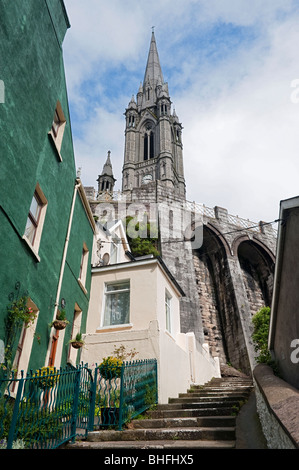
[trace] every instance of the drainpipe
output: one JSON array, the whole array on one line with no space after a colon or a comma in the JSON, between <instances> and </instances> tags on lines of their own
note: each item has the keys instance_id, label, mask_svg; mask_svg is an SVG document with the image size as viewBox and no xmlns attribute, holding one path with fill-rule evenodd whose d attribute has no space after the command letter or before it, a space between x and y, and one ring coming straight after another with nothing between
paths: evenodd
<instances>
[{"instance_id":1,"label":"drainpipe","mask_svg":"<svg viewBox=\"0 0 299 470\"><path fill-rule=\"evenodd\" d=\"M68 228L66 237L64 247L63 255L61 265L58 285L55 303L54 315L53 320L55 320L59 304L59 300L61 292L62 282L64 274L67 253L68 249L69 241L71 230L74 211L77 193L80 186L81 186L81 183L77 178L74 190L72 202L69 218ZM49 359L51 345L51 341L50 341L47 356L47 362ZM52 338L52 333L50 339Z\"/></svg>"},{"instance_id":2,"label":"drainpipe","mask_svg":"<svg viewBox=\"0 0 299 470\"><path fill-rule=\"evenodd\" d=\"M55 303L54 318L55 319L57 313L59 302L60 295L65 266L67 253L68 249L70 235L72 224L73 217L76 198L77 192L80 186L81 186L81 182L77 182L77 184L75 185L73 197L71 209L69 220L68 228L65 242L63 255L60 273L59 281L57 291L56 299Z\"/></svg>"}]
</instances>

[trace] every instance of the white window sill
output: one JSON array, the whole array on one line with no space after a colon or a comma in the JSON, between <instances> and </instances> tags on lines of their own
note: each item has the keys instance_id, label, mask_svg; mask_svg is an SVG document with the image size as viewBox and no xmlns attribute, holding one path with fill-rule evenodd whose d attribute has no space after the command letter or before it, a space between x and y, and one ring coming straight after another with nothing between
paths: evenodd
<instances>
[{"instance_id":1,"label":"white window sill","mask_svg":"<svg viewBox=\"0 0 299 470\"><path fill-rule=\"evenodd\" d=\"M49 130L48 135L52 143L57 155L58 160L61 162L63 161L62 158L62 157L58 148L56 144L56 139L51 130L50 132Z\"/></svg>"},{"instance_id":2,"label":"white window sill","mask_svg":"<svg viewBox=\"0 0 299 470\"><path fill-rule=\"evenodd\" d=\"M27 237L25 235L21 238L26 242L27 245L30 249L35 258L38 262L40 262L40 258L37 252Z\"/></svg>"},{"instance_id":3,"label":"white window sill","mask_svg":"<svg viewBox=\"0 0 299 470\"><path fill-rule=\"evenodd\" d=\"M85 295L87 294L87 290L80 279L78 277L78 283Z\"/></svg>"},{"instance_id":4,"label":"white window sill","mask_svg":"<svg viewBox=\"0 0 299 470\"><path fill-rule=\"evenodd\" d=\"M173 336L171 332L166 329L165 330L165 334L171 338L175 343L176 341L176 340L174 336Z\"/></svg>"},{"instance_id":5,"label":"white window sill","mask_svg":"<svg viewBox=\"0 0 299 470\"><path fill-rule=\"evenodd\" d=\"M96 332L102 332L114 330L120 331L119 330L131 328L133 327L133 325L132 323L128 323L126 324L113 325L105 326L101 326L96 329Z\"/></svg>"}]
</instances>

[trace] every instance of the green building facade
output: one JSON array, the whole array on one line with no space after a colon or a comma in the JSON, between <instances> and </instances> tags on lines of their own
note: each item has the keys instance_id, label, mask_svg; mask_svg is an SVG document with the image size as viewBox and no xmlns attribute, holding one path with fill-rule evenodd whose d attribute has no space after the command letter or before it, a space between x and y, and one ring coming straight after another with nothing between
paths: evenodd
<instances>
[{"instance_id":1,"label":"green building facade","mask_svg":"<svg viewBox=\"0 0 299 470\"><path fill-rule=\"evenodd\" d=\"M67 342L79 331L84 334L88 307L91 278L90 266L95 225L80 179L76 177L76 172L63 61L62 44L65 34L70 26L63 0L1 0L0 7L0 77L2 85L2 99L0 103L0 235L0 362L3 368L8 366L20 370L36 369L46 365L63 366L68 362L75 364L81 357ZM33 322L25 323L20 308L13 322L8 312L14 301L22 298L24 293L27 298L25 307L32 309L34 316ZM65 330L57 330L49 325L64 308L69 324Z\"/></svg>"}]
</instances>

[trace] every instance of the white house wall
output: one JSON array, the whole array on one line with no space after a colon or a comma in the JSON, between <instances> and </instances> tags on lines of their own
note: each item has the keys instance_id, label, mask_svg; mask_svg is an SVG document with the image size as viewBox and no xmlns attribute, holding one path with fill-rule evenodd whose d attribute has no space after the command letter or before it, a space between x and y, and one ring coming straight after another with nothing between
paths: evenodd
<instances>
[{"instance_id":1,"label":"white house wall","mask_svg":"<svg viewBox=\"0 0 299 470\"><path fill-rule=\"evenodd\" d=\"M191 383L204 383L214 376L219 376L219 364L210 356L208 352L196 343L194 333L182 334L180 330L180 293L157 261L138 263L132 262L122 266L115 266L93 269L91 292L84 348L81 353L81 359L84 363L93 364L100 364L103 358L114 355L114 350L120 346L125 346L126 352L135 349L138 353L134 360L157 358L158 365L158 387L159 403L167 403L169 397L175 397L189 388ZM105 283L130 279L130 324L122 326L101 327L101 317L103 310ZM165 288L171 296L171 334L166 329L165 295Z\"/></svg>"}]
</instances>

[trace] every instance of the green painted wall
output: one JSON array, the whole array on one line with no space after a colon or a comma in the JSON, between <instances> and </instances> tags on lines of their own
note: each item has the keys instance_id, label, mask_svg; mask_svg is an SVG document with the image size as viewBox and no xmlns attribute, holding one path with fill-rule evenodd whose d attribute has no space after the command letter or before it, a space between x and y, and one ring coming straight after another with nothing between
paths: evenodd
<instances>
[{"instance_id":1,"label":"green painted wall","mask_svg":"<svg viewBox=\"0 0 299 470\"><path fill-rule=\"evenodd\" d=\"M50 330L48 326L52 319L63 252L76 177L71 129L65 80L62 50L62 41L69 26L63 2L59 0L1 0L0 7L0 79L5 83L5 102L0 105L0 227L0 339L4 338L5 331L4 322L9 295L14 289L16 281L21 282L21 292L26 290L40 311L37 330L41 337L40 346L35 340L29 367L36 368L44 365L45 356L49 341ZM75 234L71 236L62 294L67 299L67 308L80 300L82 311L87 312L88 298L79 287L75 273L79 271L83 240L92 250L92 231L81 202L77 196L74 220ZM38 181L48 202L39 251L39 263L22 239L32 198ZM61 102L62 108L67 121L61 148L62 163L58 158L48 135L52 122L57 100ZM73 309L67 314L73 316Z\"/></svg>"}]
</instances>

